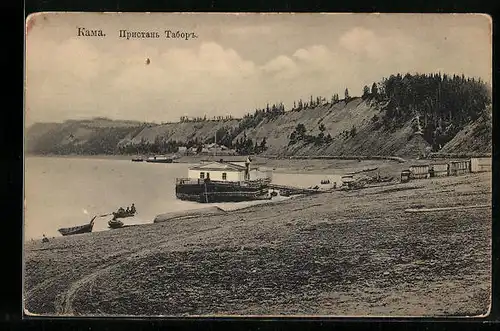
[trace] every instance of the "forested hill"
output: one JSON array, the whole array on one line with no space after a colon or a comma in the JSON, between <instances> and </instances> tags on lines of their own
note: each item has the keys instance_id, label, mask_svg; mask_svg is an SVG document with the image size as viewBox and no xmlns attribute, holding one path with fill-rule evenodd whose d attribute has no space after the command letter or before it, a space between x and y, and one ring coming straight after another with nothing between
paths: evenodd
<instances>
[{"instance_id":1,"label":"forested hill","mask_svg":"<svg viewBox=\"0 0 500 331\"><path fill-rule=\"evenodd\" d=\"M113 121L103 118L81 121L69 121L62 123L38 123L27 129L26 136L26 152L34 154L131 154L168 153L175 152L179 146L196 147L200 150L203 144L213 142L216 135L218 143L237 150L241 154L303 155L362 156L384 155L389 156L419 156L432 152L455 154L491 153L491 92L488 85L478 79L437 74L408 74L404 75L396 74L365 87L362 97L351 97L347 88L341 98L336 94L330 97L312 96L307 100L297 100L289 110L281 102L255 110L240 119L235 119L230 116L215 118L182 118L176 123L153 124L128 121Z\"/></svg>"}]
</instances>

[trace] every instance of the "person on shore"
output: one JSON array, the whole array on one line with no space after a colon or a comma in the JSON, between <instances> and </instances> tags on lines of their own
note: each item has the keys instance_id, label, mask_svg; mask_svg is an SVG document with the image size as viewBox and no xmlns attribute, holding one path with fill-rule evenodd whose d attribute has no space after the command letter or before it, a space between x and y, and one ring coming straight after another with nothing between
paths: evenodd
<instances>
[{"instance_id":1,"label":"person on shore","mask_svg":"<svg viewBox=\"0 0 500 331\"><path fill-rule=\"evenodd\" d=\"M130 212L135 214L136 213L136 209L134 204L133 202L130 208Z\"/></svg>"},{"instance_id":2,"label":"person on shore","mask_svg":"<svg viewBox=\"0 0 500 331\"><path fill-rule=\"evenodd\" d=\"M45 235L44 233L43 235L42 242L44 243L49 242L49 240Z\"/></svg>"}]
</instances>

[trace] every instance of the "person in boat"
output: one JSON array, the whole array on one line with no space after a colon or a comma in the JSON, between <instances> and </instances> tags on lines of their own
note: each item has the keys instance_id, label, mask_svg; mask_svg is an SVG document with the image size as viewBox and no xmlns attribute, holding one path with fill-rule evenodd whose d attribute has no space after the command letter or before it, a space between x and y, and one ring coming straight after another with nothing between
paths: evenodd
<instances>
[{"instance_id":1,"label":"person in boat","mask_svg":"<svg viewBox=\"0 0 500 331\"><path fill-rule=\"evenodd\" d=\"M127 215L129 213L131 213L131 211L129 207L127 206L126 211Z\"/></svg>"},{"instance_id":2,"label":"person in boat","mask_svg":"<svg viewBox=\"0 0 500 331\"><path fill-rule=\"evenodd\" d=\"M130 213L134 214L136 213L136 209L134 203L132 203L132 204L129 211Z\"/></svg>"},{"instance_id":3,"label":"person in boat","mask_svg":"<svg viewBox=\"0 0 500 331\"><path fill-rule=\"evenodd\" d=\"M125 213L125 210L121 207L120 207L117 212L117 213L122 214L120 213Z\"/></svg>"}]
</instances>

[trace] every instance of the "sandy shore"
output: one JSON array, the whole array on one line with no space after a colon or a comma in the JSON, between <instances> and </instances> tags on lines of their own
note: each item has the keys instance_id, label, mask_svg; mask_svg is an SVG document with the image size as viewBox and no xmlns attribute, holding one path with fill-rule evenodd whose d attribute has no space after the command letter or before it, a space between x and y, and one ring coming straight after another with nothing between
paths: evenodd
<instances>
[{"instance_id":1,"label":"sandy shore","mask_svg":"<svg viewBox=\"0 0 500 331\"><path fill-rule=\"evenodd\" d=\"M491 172L463 176L424 180L347 192L339 191L263 205L226 213L54 239L47 243L27 242L25 248L25 304L28 311L35 314L100 315L213 315L302 315L385 316L480 315L488 312L490 287L491 213L490 208L407 214L406 208L491 204Z\"/></svg>"}]
</instances>

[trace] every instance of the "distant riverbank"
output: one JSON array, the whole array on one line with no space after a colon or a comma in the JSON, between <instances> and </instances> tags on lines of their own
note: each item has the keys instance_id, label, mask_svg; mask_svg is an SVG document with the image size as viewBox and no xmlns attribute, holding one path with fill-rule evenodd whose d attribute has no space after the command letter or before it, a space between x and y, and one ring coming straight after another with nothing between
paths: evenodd
<instances>
[{"instance_id":1,"label":"distant riverbank","mask_svg":"<svg viewBox=\"0 0 500 331\"><path fill-rule=\"evenodd\" d=\"M275 172L286 173L302 173L329 174L333 172L340 174L358 170L370 167L379 167L387 172L396 173L405 167L407 163L401 163L396 160L386 159L373 159L346 158L342 157L330 159L314 158L309 159L304 157L298 158L282 158L258 156L250 156L253 166L262 167L266 168ZM27 157L43 157L52 158L75 159L114 160L130 161L134 158L139 157L147 158L149 156L133 155L69 155L40 155L28 154ZM204 160L210 160L217 161L221 159L228 161L237 160L244 160L248 157L246 155L238 156L191 155L187 156L181 156L174 159L174 163L196 164ZM167 156L173 154L166 154Z\"/></svg>"},{"instance_id":2,"label":"distant riverbank","mask_svg":"<svg viewBox=\"0 0 500 331\"><path fill-rule=\"evenodd\" d=\"M113 154L99 154L95 155L69 154L65 155L55 154L26 154L26 157L36 157L59 158L65 158L88 159L99 159L122 160L131 160L134 156L129 155Z\"/></svg>"}]
</instances>

